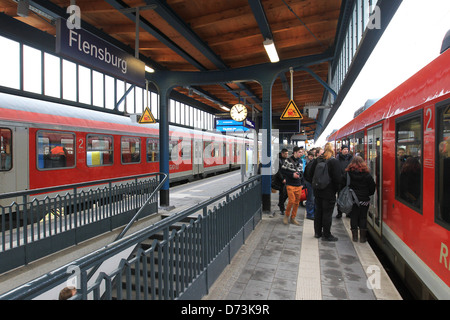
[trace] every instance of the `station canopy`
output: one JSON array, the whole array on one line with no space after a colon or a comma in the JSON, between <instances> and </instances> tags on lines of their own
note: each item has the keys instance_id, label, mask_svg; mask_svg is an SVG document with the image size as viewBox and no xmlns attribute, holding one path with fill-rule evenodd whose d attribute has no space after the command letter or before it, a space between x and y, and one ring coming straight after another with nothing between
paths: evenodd
<instances>
[{"instance_id":1,"label":"station canopy","mask_svg":"<svg viewBox=\"0 0 450 320\"><path fill-rule=\"evenodd\" d=\"M136 38L136 8L139 7L139 21L138 46L140 59L155 70L176 71L218 71L271 63L263 43L274 42L280 61L296 58L328 53L334 58L346 29L345 25L349 19L351 6L359 2L362 9L368 1L324 0L225 0L218 1L203 0L77 0L71 2L80 8L82 27L88 25L91 31L98 30L98 35L107 35L124 45L130 54L135 54ZM324 104L330 92L323 85L329 83L329 73L332 68L333 59L308 66L308 70L287 71L279 75L273 85L272 96L272 114L280 117L291 99L291 75L293 79L293 100L303 114L301 125L308 138L313 138L317 127L316 114L310 116L304 112L305 106ZM194 86L175 87L176 91L211 107L220 116L226 114L223 107L229 108L240 101L245 103L249 110L249 118L254 113L259 116L262 111L262 86L254 81L244 82L216 83ZM18 0L0 0L0 7L5 14L52 35L56 34L56 20L60 17L67 17L66 8L72 3L68 0L29 0L30 10L27 16L18 16Z\"/></svg>"}]
</instances>

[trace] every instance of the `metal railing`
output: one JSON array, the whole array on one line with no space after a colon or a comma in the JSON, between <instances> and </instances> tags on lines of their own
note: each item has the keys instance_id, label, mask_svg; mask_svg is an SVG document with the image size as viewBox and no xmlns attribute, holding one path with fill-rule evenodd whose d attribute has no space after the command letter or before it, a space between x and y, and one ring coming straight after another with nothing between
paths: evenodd
<instances>
[{"instance_id":1,"label":"metal railing","mask_svg":"<svg viewBox=\"0 0 450 320\"><path fill-rule=\"evenodd\" d=\"M208 292L209 288L244 242L261 218L262 213L261 194L261 176L255 176L247 181L219 195L181 212L175 214L75 261L0 296L2 300L23 299L39 299L51 290L55 293L53 299L57 298L57 292L76 278L77 294L71 298L76 300L119 299L131 300L136 299L198 299ZM107 271L105 265L131 248L132 254L117 261L114 266ZM103 264L92 279L88 280L89 271L98 264ZM73 269L77 271L74 277L72 273Z\"/></svg>"},{"instance_id":2,"label":"metal railing","mask_svg":"<svg viewBox=\"0 0 450 320\"><path fill-rule=\"evenodd\" d=\"M158 212L158 199L156 190L161 186L161 174L165 182L166 175L162 173L147 174L81 183L0 194L0 199L10 199L11 205L0 205L0 273L25 264L103 233L127 224L136 214L139 209L146 203L145 212L139 212L141 218Z\"/></svg>"}]
</instances>

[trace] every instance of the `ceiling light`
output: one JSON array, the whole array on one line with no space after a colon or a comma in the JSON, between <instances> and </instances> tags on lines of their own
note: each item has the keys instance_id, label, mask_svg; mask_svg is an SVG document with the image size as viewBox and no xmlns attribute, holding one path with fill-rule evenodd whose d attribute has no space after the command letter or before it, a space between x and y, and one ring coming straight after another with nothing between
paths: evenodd
<instances>
[{"instance_id":1,"label":"ceiling light","mask_svg":"<svg viewBox=\"0 0 450 320\"><path fill-rule=\"evenodd\" d=\"M279 62L279 58L274 43L272 39L266 39L263 43L265 49L268 55L271 62L274 63Z\"/></svg>"},{"instance_id":2,"label":"ceiling light","mask_svg":"<svg viewBox=\"0 0 450 320\"><path fill-rule=\"evenodd\" d=\"M145 66L145 71L150 73L154 73L156 71L154 69L146 65Z\"/></svg>"},{"instance_id":3,"label":"ceiling light","mask_svg":"<svg viewBox=\"0 0 450 320\"><path fill-rule=\"evenodd\" d=\"M226 111L230 111L231 110L227 107L221 105L220 107L224 110Z\"/></svg>"}]
</instances>

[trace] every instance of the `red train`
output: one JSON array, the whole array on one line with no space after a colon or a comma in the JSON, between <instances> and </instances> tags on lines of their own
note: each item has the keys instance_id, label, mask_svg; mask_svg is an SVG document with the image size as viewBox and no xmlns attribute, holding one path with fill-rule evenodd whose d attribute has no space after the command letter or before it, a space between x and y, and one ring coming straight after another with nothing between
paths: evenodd
<instances>
[{"instance_id":1,"label":"red train","mask_svg":"<svg viewBox=\"0 0 450 320\"><path fill-rule=\"evenodd\" d=\"M343 144L350 145L352 153L361 155L366 160L377 183L377 190L371 201L369 217L371 235L387 254L406 284L417 298L424 299L432 298L443 299L450 299L450 99L450 48L428 65L339 130L328 137L328 141L335 142L336 150Z\"/></svg>"},{"instance_id":2,"label":"red train","mask_svg":"<svg viewBox=\"0 0 450 320\"><path fill-rule=\"evenodd\" d=\"M142 124L134 123L127 117L2 93L0 95L0 193L32 189L135 175L159 171L159 124ZM170 126L169 156L170 181L187 180L213 173L239 168L252 151L253 147L252 140L212 133ZM9 205L10 203L0 203L0 205Z\"/></svg>"}]
</instances>

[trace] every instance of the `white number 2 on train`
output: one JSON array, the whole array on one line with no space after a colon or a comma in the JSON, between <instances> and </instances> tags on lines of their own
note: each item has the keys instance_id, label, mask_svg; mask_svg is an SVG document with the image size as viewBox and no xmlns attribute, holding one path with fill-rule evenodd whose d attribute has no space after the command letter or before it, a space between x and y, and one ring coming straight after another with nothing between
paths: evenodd
<instances>
[{"instance_id":1,"label":"white number 2 on train","mask_svg":"<svg viewBox=\"0 0 450 320\"><path fill-rule=\"evenodd\" d=\"M431 127L433 114L432 107L427 107L425 111L426 120L426 124L425 131L432 131L433 128Z\"/></svg>"}]
</instances>

